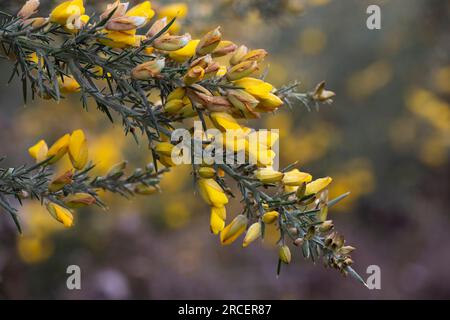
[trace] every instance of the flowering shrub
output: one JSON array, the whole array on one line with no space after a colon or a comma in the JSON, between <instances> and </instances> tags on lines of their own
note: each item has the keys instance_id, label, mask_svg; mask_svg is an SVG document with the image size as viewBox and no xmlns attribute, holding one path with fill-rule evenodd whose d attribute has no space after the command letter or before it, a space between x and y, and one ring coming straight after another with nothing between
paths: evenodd
<instances>
[{"instance_id":1,"label":"flowering shrub","mask_svg":"<svg viewBox=\"0 0 450 320\"><path fill-rule=\"evenodd\" d=\"M239 129L241 133L235 140L223 142L223 148L236 157L240 153L245 155L244 163L217 162L210 164L192 162L193 176L200 195L210 207L210 228L223 245L231 244L245 233L242 246L246 247L256 240L263 238L266 224L276 224L280 234L278 268L291 262L290 242L301 248L304 257L315 261L322 257L325 264L364 282L351 267L353 262L349 254L355 249L345 244L343 236L334 231L333 222L328 219L328 209L346 196L328 199L328 187L333 179L329 177L313 179L312 175L297 169L295 163L280 170L274 165L275 152L272 147L278 138L275 134L259 138L256 149L250 147L249 140L253 130L243 125L242 119L256 119L267 113L272 113L286 105L293 107L297 101L309 108L332 102L335 93L326 89L323 81L311 92L297 92L298 82L276 89L259 75L260 63L268 55L264 49L251 49L223 38L221 28L217 27L198 38L193 38L189 33L179 34L181 27L178 18L186 16L187 8L182 4L160 8L156 19L150 1L145 1L131 8L119 1L109 4L99 16L88 16L82 0L65 1L52 10L49 17L31 17L38 12L39 0L29 0L16 16L6 15L0 25L1 49L14 65L13 77L19 76L23 84L24 99L39 97L59 101L63 95L78 93L81 97L81 104L86 110L91 100L112 121L119 117L126 134L146 137L154 161L144 169L138 169L130 176L124 177L125 162L114 166L105 177L91 177L87 141L83 130L77 130L60 138L49 148L43 139L30 148L29 153L38 162L34 165L8 169L0 168L0 206L11 214L19 227L16 211L7 200L12 197L20 201L26 198L40 199L55 218L67 227L73 226L72 209L82 206L102 203L97 194L98 188L128 196L135 194L152 194L159 190L158 185L161 173L177 165L173 160L174 146L181 141L173 139L172 132L180 126L189 130L191 141L200 142L200 149L205 149L213 143L214 137L195 131L192 119L199 119L203 130L214 128L222 132ZM242 197L243 211L233 218L227 217L226 206L230 197L237 197L231 187L233 181ZM73 169L60 176L53 176L52 166L66 154L70 157Z\"/></svg>"}]
</instances>

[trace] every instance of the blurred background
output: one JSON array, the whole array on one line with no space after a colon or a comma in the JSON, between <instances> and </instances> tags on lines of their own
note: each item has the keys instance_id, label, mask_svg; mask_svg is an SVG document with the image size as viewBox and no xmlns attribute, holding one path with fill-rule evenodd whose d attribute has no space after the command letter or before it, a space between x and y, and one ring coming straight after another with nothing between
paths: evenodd
<instances>
[{"instance_id":1,"label":"blurred background","mask_svg":"<svg viewBox=\"0 0 450 320\"><path fill-rule=\"evenodd\" d=\"M302 169L316 176L331 175L334 179L331 189L332 196L351 190L351 195L329 213L336 226L357 249L353 255L356 270L365 278L367 265L378 265L381 269L381 290L368 290L352 279L303 259L299 251L293 252L293 262L276 277L277 252L270 237L262 244L242 249L239 242L222 248L217 237L209 233L209 208L194 194L189 166L176 167L162 179L161 194L130 200L104 195L109 211L93 208L76 211L76 227L66 230L35 202L26 202L19 212L25 233L19 236L9 216L0 212L0 298L125 299L381 299L450 298L450 217L449 213L450 77L450 2L446 0L395 0L388 1L332 0L201 0L187 2L190 14L181 21L182 28L197 36L220 24L225 38L252 48L265 48L270 54L267 60L268 81L280 86L296 79L301 81L301 90L310 90L321 80L327 80L327 87L337 93L335 103L310 112L300 105L264 117L257 126L281 129L280 153L283 166L299 159ZM1 61L0 155L8 156L3 166L16 166L31 162L26 149L42 138L52 142L66 132L82 127L88 135L91 160L97 163L96 172L102 174L112 165L124 159L131 161L130 168L144 165L152 159L144 144L137 146L131 137L125 137L119 122L112 124L92 106L88 113L83 111L77 97L72 97L59 104L38 100L24 106L19 82L6 85L11 69L9 62ZM66 287L66 267L73 264L79 265L82 272L82 290L69 291ZM381 5L382 30L368 30L366 9L369 4ZM22 1L0 1L3 12L16 12ZM230 217L239 211L239 201L233 201L229 207ZM56 1L42 0L43 10L48 10ZM153 6L167 5L171 1L160 1ZM94 1L87 1L92 13Z\"/></svg>"}]
</instances>

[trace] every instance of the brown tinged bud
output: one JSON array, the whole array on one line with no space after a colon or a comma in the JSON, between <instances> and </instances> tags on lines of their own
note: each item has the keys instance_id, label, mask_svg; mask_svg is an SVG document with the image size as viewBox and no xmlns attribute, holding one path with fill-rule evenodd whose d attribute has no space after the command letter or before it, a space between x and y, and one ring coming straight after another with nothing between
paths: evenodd
<instances>
[{"instance_id":1,"label":"brown tinged bud","mask_svg":"<svg viewBox=\"0 0 450 320\"><path fill-rule=\"evenodd\" d=\"M200 56L202 56L212 52L217 48L221 40L222 35L220 31L220 27L217 27L217 28L209 32L201 38L201 39L196 48L196 54Z\"/></svg>"},{"instance_id":2,"label":"brown tinged bud","mask_svg":"<svg viewBox=\"0 0 450 320\"><path fill-rule=\"evenodd\" d=\"M242 57L242 61L253 61L260 62L264 60L264 59L267 55L268 54L266 50L262 49L255 49L257 50L252 50L250 51Z\"/></svg>"},{"instance_id":3,"label":"brown tinged bud","mask_svg":"<svg viewBox=\"0 0 450 320\"><path fill-rule=\"evenodd\" d=\"M167 17L164 17L164 18L157 20L149 29L146 34L147 39L148 38L151 38L155 36L164 29L167 25Z\"/></svg>"},{"instance_id":4,"label":"brown tinged bud","mask_svg":"<svg viewBox=\"0 0 450 320\"><path fill-rule=\"evenodd\" d=\"M306 189L306 182L303 182L299 187L296 192L296 195L298 199L302 199L304 197Z\"/></svg>"},{"instance_id":5,"label":"brown tinged bud","mask_svg":"<svg viewBox=\"0 0 450 320\"><path fill-rule=\"evenodd\" d=\"M319 231L323 232L327 232L331 230L334 226L333 221L331 220L327 220L323 222L319 227Z\"/></svg>"},{"instance_id":6,"label":"brown tinged bud","mask_svg":"<svg viewBox=\"0 0 450 320\"><path fill-rule=\"evenodd\" d=\"M131 74L132 78L138 80L148 80L152 78L154 78L160 74L165 65L165 60L166 59L162 58L161 59L157 59L147 62L141 64L132 69Z\"/></svg>"},{"instance_id":7,"label":"brown tinged bud","mask_svg":"<svg viewBox=\"0 0 450 320\"><path fill-rule=\"evenodd\" d=\"M122 4L120 0L118 0L114 3L110 4L108 4L104 12L100 15L100 19L103 20L107 18L114 10L114 12L110 18L111 19L113 19L119 17L124 16L128 8L129 3L127 2L123 3Z\"/></svg>"},{"instance_id":8,"label":"brown tinged bud","mask_svg":"<svg viewBox=\"0 0 450 320\"><path fill-rule=\"evenodd\" d=\"M354 251L356 249L352 246L344 246L340 248L339 253L341 253L343 255L347 255Z\"/></svg>"},{"instance_id":9,"label":"brown tinged bud","mask_svg":"<svg viewBox=\"0 0 450 320\"><path fill-rule=\"evenodd\" d=\"M96 201L95 197L90 194L86 193L77 193L69 195L63 199L64 204L69 208L74 209L94 204L96 203Z\"/></svg>"},{"instance_id":10,"label":"brown tinged bud","mask_svg":"<svg viewBox=\"0 0 450 320\"><path fill-rule=\"evenodd\" d=\"M54 179L53 179L48 188L49 192L56 192L60 190L66 185L70 184L74 181L72 180L73 174L72 170L71 170L66 171L66 172Z\"/></svg>"},{"instance_id":11,"label":"brown tinged bud","mask_svg":"<svg viewBox=\"0 0 450 320\"><path fill-rule=\"evenodd\" d=\"M230 63L231 65L235 65L243 61L243 57L248 53L248 48L244 45L242 45L236 49L233 55L230 59Z\"/></svg>"},{"instance_id":12,"label":"brown tinged bud","mask_svg":"<svg viewBox=\"0 0 450 320\"><path fill-rule=\"evenodd\" d=\"M205 72L205 70L200 66L196 66L194 67L189 69L187 73L185 75L183 79L183 80L186 85L190 85L202 80L204 76Z\"/></svg>"},{"instance_id":13,"label":"brown tinged bud","mask_svg":"<svg viewBox=\"0 0 450 320\"><path fill-rule=\"evenodd\" d=\"M40 1L36 0L28 0L18 13L17 16L19 18L23 19L27 19L31 16L36 13L39 7L40 3Z\"/></svg>"},{"instance_id":14,"label":"brown tinged bud","mask_svg":"<svg viewBox=\"0 0 450 320\"><path fill-rule=\"evenodd\" d=\"M153 47L160 50L169 51L175 51L180 49L184 47L188 44L191 39L191 35L189 33L185 33L187 34L177 36L173 35L166 34L154 40L153 45Z\"/></svg>"},{"instance_id":15,"label":"brown tinged bud","mask_svg":"<svg viewBox=\"0 0 450 320\"><path fill-rule=\"evenodd\" d=\"M304 239L302 238L298 238L294 240L294 245L298 246L302 246L304 242Z\"/></svg>"},{"instance_id":16,"label":"brown tinged bud","mask_svg":"<svg viewBox=\"0 0 450 320\"><path fill-rule=\"evenodd\" d=\"M237 49L237 45L230 41L222 40L224 41L220 41L219 45L216 48L212 53L212 56L215 57L220 57L224 56L233 52Z\"/></svg>"},{"instance_id":17,"label":"brown tinged bud","mask_svg":"<svg viewBox=\"0 0 450 320\"><path fill-rule=\"evenodd\" d=\"M245 61L236 65L229 69L226 75L227 79L230 81L238 80L240 79L248 76L257 70L258 66L256 61Z\"/></svg>"},{"instance_id":18,"label":"brown tinged bud","mask_svg":"<svg viewBox=\"0 0 450 320\"><path fill-rule=\"evenodd\" d=\"M142 27L146 22L147 21L145 17L133 16L121 16L123 17L119 17L109 20L105 27L107 30L114 31L126 31L133 30L137 28Z\"/></svg>"},{"instance_id":19,"label":"brown tinged bud","mask_svg":"<svg viewBox=\"0 0 450 320\"><path fill-rule=\"evenodd\" d=\"M332 98L336 95L333 91L325 90L325 82L323 81L316 86L315 90L312 94L312 99L318 102L331 103L333 102Z\"/></svg>"},{"instance_id":20,"label":"brown tinged bud","mask_svg":"<svg viewBox=\"0 0 450 320\"><path fill-rule=\"evenodd\" d=\"M298 235L298 229L294 227L290 227L288 230L290 235L294 236Z\"/></svg>"}]
</instances>

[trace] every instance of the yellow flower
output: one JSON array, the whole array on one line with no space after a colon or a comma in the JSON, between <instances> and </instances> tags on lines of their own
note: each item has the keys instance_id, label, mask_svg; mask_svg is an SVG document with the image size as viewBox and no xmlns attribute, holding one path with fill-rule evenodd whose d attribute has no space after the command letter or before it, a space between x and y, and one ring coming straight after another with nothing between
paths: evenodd
<instances>
[{"instance_id":1,"label":"yellow flower","mask_svg":"<svg viewBox=\"0 0 450 320\"><path fill-rule=\"evenodd\" d=\"M105 38L100 39L99 41L104 45L113 48L123 48L135 46L137 41L136 38L136 31L134 28L133 30L123 31L107 31L105 34Z\"/></svg>"},{"instance_id":2,"label":"yellow flower","mask_svg":"<svg viewBox=\"0 0 450 320\"><path fill-rule=\"evenodd\" d=\"M228 130L237 130L241 129L241 127L237 121L228 113L224 112L213 112L209 115L213 123L216 128L223 132L225 132Z\"/></svg>"},{"instance_id":3,"label":"yellow flower","mask_svg":"<svg viewBox=\"0 0 450 320\"><path fill-rule=\"evenodd\" d=\"M284 245L279 248L279 258L283 263L288 264L291 262L291 253L289 247L285 245Z\"/></svg>"},{"instance_id":4,"label":"yellow flower","mask_svg":"<svg viewBox=\"0 0 450 320\"><path fill-rule=\"evenodd\" d=\"M150 1L145 1L133 7L129 10L126 12L126 16L132 16L143 17L146 19L146 23L148 23L155 13L152 9Z\"/></svg>"},{"instance_id":5,"label":"yellow flower","mask_svg":"<svg viewBox=\"0 0 450 320\"><path fill-rule=\"evenodd\" d=\"M257 107L258 112L259 111L270 112L275 110L279 107L284 103L279 97L271 93L269 93L265 98L260 100L260 102Z\"/></svg>"},{"instance_id":6,"label":"yellow flower","mask_svg":"<svg viewBox=\"0 0 450 320\"><path fill-rule=\"evenodd\" d=\"M63 136L54 143L49 149L47 155L47 157L51 157L53 158L49 161L50 165L58 161L61 157L65 155L65 154L68 150L70 142L70 134L66 134Z\"/></svg>"},{"instance_id":7,"label":"yellow flower","mask_svg":"<svg viewBox=\"0 0 450 320\"><path fill-rule=\"evenodd\" d=\"M174 148L174 145L168 142L161 142L156 145L155 150L157 153L163 156L171 157L173 148Z\"/></svg>"},{"instance_id":8,"label":"yellow flower","mask_svg":"<svg viewBox=\"0 0 450 320\"><path fill-rule=\"evenodd\" d=\"M195 55L196 48L200 41L200 40L196 39L194 40L190 40L187 45L180 49L169 53L169 57L176 61L181 63L184 62Z\"/></svg>"},{"instance_id":9,"label":"yellow flower","mask_svg":"<svg viewBox=\"0 0 450 320\"><path fill-rule=\"evenodd\" d=\"M245 77L245 78L240 79L233 82L235 86L243 88L246 91L255 97L259 99L269 99L270 97L270 93L273 89L272 85L259 79L249 77Z\"/></svg>"},{"instance_id":10,"label":"yellow flower","mask_svg":"<svg viewBox=\"0 0 450 320\"><path fill-rule=\"evenodd\" d=\"M284 185L291 186L299 186L303 183L305 182L309 182L312 180L312 176L309 174L304 172L300 172L298 169L294 169L290 171L285 173L282 181Z\"/></svg>"},{"instance_id":11,"label":"yellow flower","mask_svg":"<svg viewBox=\"0 0 450 320\"><path fill-rule=\"evenodd\" d=\"M74 168L79 170L83 169L86 164L88 160L88 152L87 141L84 134L83 130L76 130L72 132L70 137L69 152L69 156L71 161Z\"/></svg>"},{"instance_id":12,"label":"yellow flower","mask_svg":"<svg viewBox=\"0 0 450 320\"><path fill-rule=\"evenodd\" d=\"M236 216L229 225L228 225L221 231L220 236L221 244L224 245L228 245L235 241L246 229L248 221L248 219L245 215L239 214L241 215Z\"/></svg>"},{"instance_id":13,"label":"yellow flower","mask_svg":"<svg viewBox=\"0 0 450 320\"><path fill-rule=\"evenodd\" d=\"M307 196L313 194L315 194L323 190L332 182L332 178L330 177L323 177L325 178L320 178L313 181L307 184L306 187L305 195Z\"/></svg>"},{"instance_id":14,"label":"yellow flower","mask_svg":"<svg viewBox=\"0 0 450 320\"><path fill-rule=\"evenodd\" d=\"M224 229L225 225L226 214L226 210L224 206L220 207L213 207L215 206L211 207L210 224L211 233L217 234Z\"/></svg>"},{"instance_id":15,"label":"yellow flower","mask_svg":"<svg viewBox=\"0 0 450 320\"><path fill-rule=\"evenodd\" d=\"M256 222L252 224L248 229L242 244L243 247L247 247L249 244L257 239L261 236L261 224L260 222Z\"/></svg>"},{"instance_id":16,"label":"yellow flower","mask_svg":"<svg viewBox=\"0 0 450 320\"><path fill-rule=\"evenodd\" d=\"M50 17L50 21L62 25L66 25L68 19L77 16L81 16L85 13L85 9L83 4L83 0L74 0L72 1L66 1L62 3L52 10Z\"/></svg>"},{"instance_id":17,"label":"yellow flower","mask_svg":"<svg viewBox=\"0 0 450 320\"><path fill-rule=\"evenodd\" d=\"M202 178L209 179L214 177L216 173L215 169L211 167L207 167L203 166L204 167L200 167L198 171L200 177Z\"/></svg>"},{"instance_id":18,"label":"yellow flower","mask_svg":"<svg viewBox=\"0 0 450 320\"><path fill-rule=\"evenodd\" d=\"M205 72L205 70L200 66L194 66L194 67L188 70L183 79L184 83L187 85L191 85L195 83L196 82L200 81L204 78Z\"/></svg>"},{"instance_id":19,"label":"yellow flower","mask_svg":"<svg viewBox=\"0 0 450 320\"><path fill-rule=\"evenodd\" d=\"M257 179L264 183L273 183L278 182L282 180L284 175L282 172L276 171L271 168L262 168L257 170L255 175Z\"/></svg>"},{"instance_id":20,"label":"yellow flower","mask_svg":"<svg viewBox=\"0 0 450 320\"><path fill-rule=\"evenodd\" d=\"M279 214L277 211L270 211L268 212L267 212L263 215L262 220L265 224L271 224L278 220Z\"/></svg>"},{"instance_id":21,"label":"yellow flower","mask_svg":"<svg viewBox=\"0 0 450 320\"><path fill-rule=\"evenodd\" d=\"M73 216L71 211L70 210L59 205L51 202L50 201L47 205L47 209L52 216L58 221L62 223L65 227L71 227L73 224Z\"/></svg>"},{"instance_id":22,"label":"yellow flower","mask_svg":"<svg viewBox=\"0 0 450 320\"><path fill-rule=\"evenodd\" d=\"M85 193L77 193L69 195L63 199L63 202L70 208L78 208L90 205L96 203L96 199L91 194Z\"/></svg>"},{"instance_id":23,"label":"yellow flower","mask_svg":"<svg viewBox=\"0 0 450 320\"><path fill-rule=\"evenodd\" d=\"M80 91L80 86L76 80L72 77L67 76L63 76L63 78L58 78L58 81L60 89L61 92L66 94L78 92Z\"/></svg>"},{"instance_id":24,"label":"yellow flower","mask_svg":"<svg viewBox=\"0 0 450 320\"><path fill-rule=\"evenodd\" d=\"M221 207L228 203L228 199L221 186L213 179L206 179L200 178L198 182L200 195L201 195L205 202L212 206Z\"/></svg>"},{"instance_id":25,"label":"yellow flower","mask_svg":"<svg viewBox=\"0 0 450 320\"><path fill-rule=\"evenodd\" d=\"M70 21L69 19L64 27L64 29L68 32L74 34L76 33L85 26L90 19L91 18L87 15L80 15L82 16L72 18Z\"/></svg>"},{"instance_id":26,"label":"yellow flower","mask_svg":"<svg viewBox=\"0 0 450 320\"><path fill-rule=\"evenodd\" d=\"M177 165L173 162L171 157L169 156L164 156L160 155L159 160L166 168L167 166L167 168L176 166Z\"/></svg>"},{"instance_id":27,"label":"yellow flower","mask_svg":"<svg viewBox=\"0 0 450 320\"><path fill-rule=\"evenodd\" d=\"M167 100L169 101L177 99L181 99L185 97L186 92L185 88L179 87L175 89L168 95Z\"/></svg>"},{"instance_id":28,"label":"yellow flower","mask_svg":"<svg viewBox=\"0 0 450 320\"><path fill-rule=\"evenodd\" d=\"M28 149L28 151L31 157L33 158L38 162L44 161L47 157L48 149L48 147L45 141L44 140L40 140L40 141Z\"/></svg>"}]
</instances>

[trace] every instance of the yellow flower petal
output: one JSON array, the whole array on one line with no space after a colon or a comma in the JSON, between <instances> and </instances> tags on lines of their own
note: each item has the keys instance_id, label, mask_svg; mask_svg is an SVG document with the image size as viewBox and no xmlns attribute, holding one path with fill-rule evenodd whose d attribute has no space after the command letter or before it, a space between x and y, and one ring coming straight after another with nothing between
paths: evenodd
<instances>
[{"instance_id":1,"label":"yellow flower petal","mask_svg":"<svg viewBox=\"0 0 450 320\"><path fill-rule=\"evenodd\" d=\"M38 162L44 161L47 157L48 149L48 147L45 141L44 140L40 140L40 141L28 149L28 151L31 157L32 157Z\"/></svg>"},{"instance_id":2,"label":"yellow flower petal","mask_svg":"<svg viewBox=\"0 0 450 320\"><path fill-rule=\"evenodd\" d=\"M65 154L68 150L70 142L70 136L69 134L65 134L65 135L56 141L49 149L47 155L47 157L51 157L53 158L49 161L50 165L58 161L61 157L65 155Z\"/></svg>"},{"instance_id":3,"label":"yellow flower petal","mask_svg":"<svg viewBox=\"0 0 450 320\"><path fill-rule=\"evenodd\" d=\"M201 41L197 39L194 40L191 40L187 45L180 49L169 53L169 57L178 62L184 62L195 55L197 45Z\"/></svg>"},{"instance_id":4,"label":"yellow flower petal","mask_svg":"<svg viewBox=\"0 0 450 320\"><path fill-rule=\"evenodd\" d=\"M245 232L247 226L248 220L248 218L244 215L240 214L233 219L232 222L221 231L220 236L221 244L224 245L228 245L235 241L241 234Z\"/></svg>"},{"instance_id":5,"label":"yellow flower petal","mask_svg":"<svg viewBox=\"0 0 450 320\"><path fill-rule=\"evenodd\" d=\"M84 168L88 160L88 152L87 141L84 134L83 130L75 130L71 135L70 139L69 150L69 155L74 168L80 170Z\"/></svg>"},{"instance_id":6,"label":"yellow flower petal","mask_svg":"<svg viewBox=\"0 0 450 320\"><path fill-rule=\"evenodd\" d=\"M284 185L289 186L299 186L303 183L305 182L309 182L312 180L312 176L309 174L304 172L300 172L298 169L294 169L290 171L285 173L283 178L282 180Z\"/></svg>"},{"instance_id":7,"label":"yellow flower petal","mask_svg":"<svg viewBox=\"0 0 450 320\"><path fill-rule=\"evenodd\" d=\"M221 186L213 179L206 179L200 178L198 182L200 195L201 195L205 202L212 206L221 207L228 203L228 199Z\"/></svg>"},{"instance_id":8,"label":"yellow flower petal","mask_svg":"<svg viewBox=\"0 0 450 320\"><path fill-rule=\"evenodd\" d=\"M210 224L211 231L215 234L217 234L224 229L225 225L226 210L225 207L211 207Z\"/></svg>"},{"instance_id":9,"label":"yellow flower petal","mask_svg":"<svg viewBox=\"0 0 450 320\"><path fill-rule=\"evenodd\" d=\"M305 195L307 196L308 195L315 194L323 190L332 182L332 178L330 177L323 177L325 178L320 178L313 181L307 184L306 187Z\"/></svg>"},{"instance_id":10,"label":"yellow flower petal","mask_svg":"<svg viewBox=\"0 0 450 320\"><path fill-rule=\"evenodd\" d=\"M69 227L73 226L73 216L71 211L57 204L50 202L47 205L47 209L52 216L58 221L62 223L65 227Z\"/></svg>"}]
</instances>

